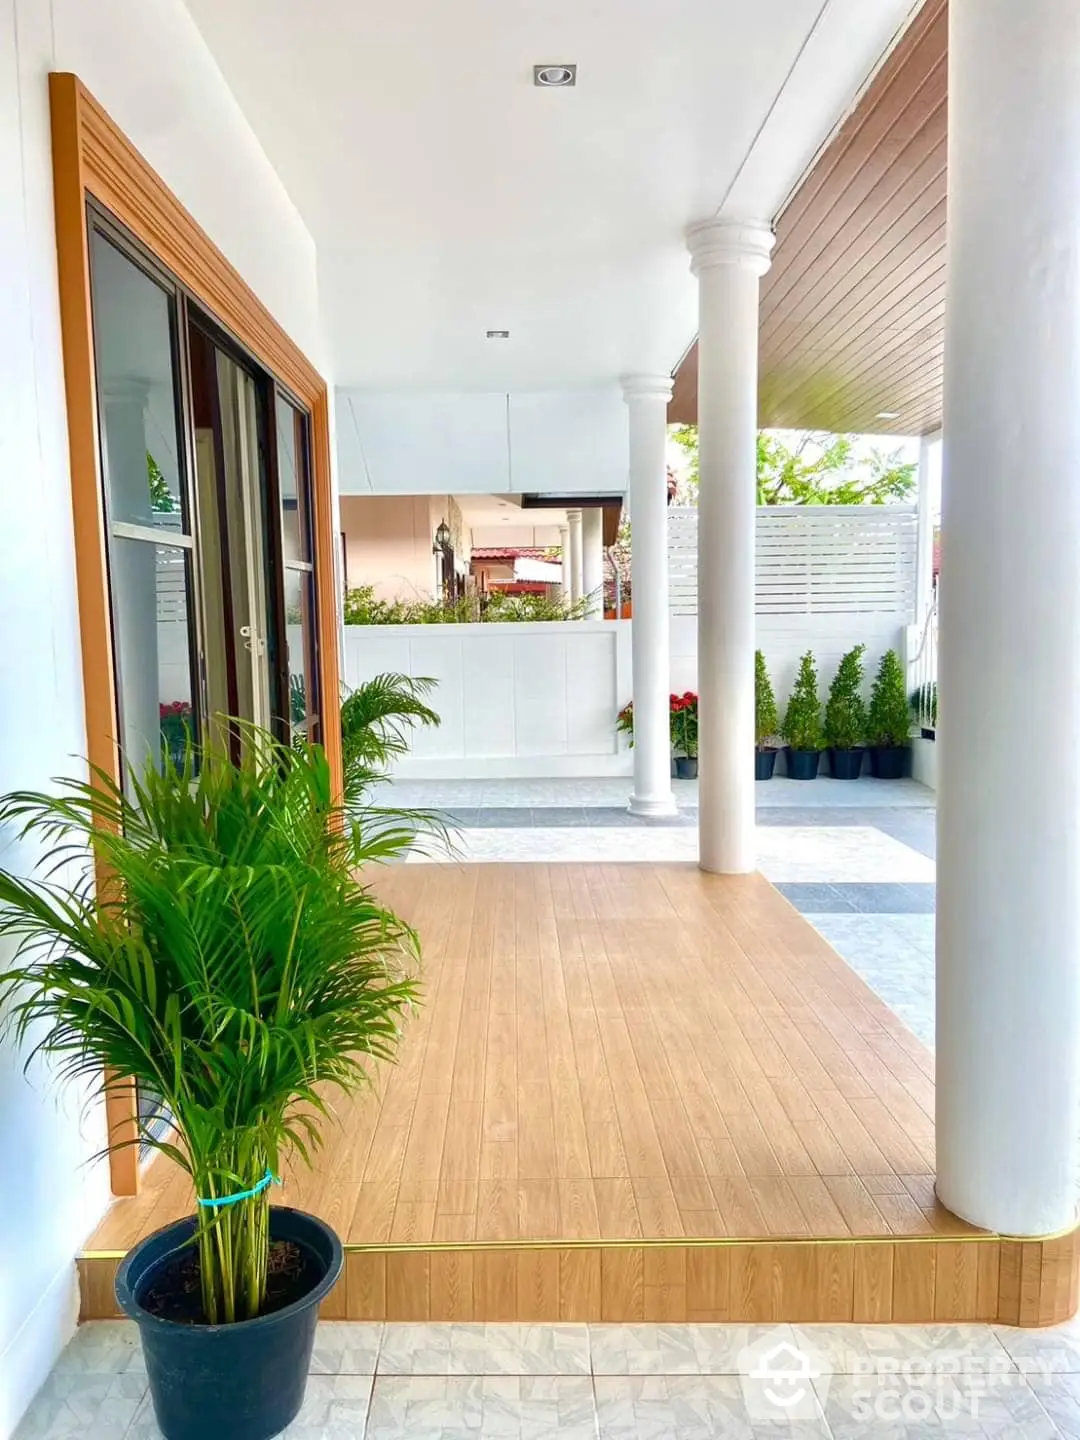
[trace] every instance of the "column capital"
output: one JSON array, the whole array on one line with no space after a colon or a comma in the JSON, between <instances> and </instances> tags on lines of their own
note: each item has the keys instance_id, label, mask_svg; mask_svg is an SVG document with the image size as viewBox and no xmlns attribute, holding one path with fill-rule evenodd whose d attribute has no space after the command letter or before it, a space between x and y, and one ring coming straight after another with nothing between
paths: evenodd
<instances>
[{"instance_id":1,"label":"column capital","mask_svg":"<svg viewBox=\"0 0 1080 1440\"><path fill-rule=\"evenodd\" d=\"M673 378L669 375L629 375L621 378L624 402L630 403L632 399L651 398L670 402L673 391Z\"/></svg>"},{"instance_id":2,"label":"column capital","mask_svg":"<svg viewBox=\"0 0 1080 1440\"><path fill-rule=\"evenodd\" d=\"M769 223L753 220L736 221L713 218L691 225L687 232L687 242L691 255L691 270L696 275L707 269L723 265L738 265L760 277L770 268L775 236Z\"/></svg>"}]
</instances>

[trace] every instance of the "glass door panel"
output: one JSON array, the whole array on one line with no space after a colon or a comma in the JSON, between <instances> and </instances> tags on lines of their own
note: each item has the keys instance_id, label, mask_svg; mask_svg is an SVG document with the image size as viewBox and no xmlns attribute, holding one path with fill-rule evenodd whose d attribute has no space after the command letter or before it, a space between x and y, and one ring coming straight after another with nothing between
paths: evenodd
<instances>
[{"instance_id":1,"label":"glass door panel","mask_svg":"<svg viewBox=\"0 0 1080 1440\"><path fill-rule=\"evenodd\" d=\"M94 226L90 242L97 390L106 519L109 586L120 748L128 765L139 771L149 760L182 760L187 732L197 733L198 712L194 658L196 647L192 565L193 539L178 416L179 374L176 297Z\"/></svg>"},{"instance_id":2,"label":"glass door panel","mask_svg":"<svg viewBox=\"0 0 1080 1440\"><path fill-rule=\"evenodd\" d=\"M321 737L317 666L316 596L312 544L308 416L296 408L279 390L275 398L277 479L279 492L289 696L289 716L293 735L317 742Z\"/></svg>"},{"instance_id":3,"label":"glass door panel","mask_svg":"<svg viewBox=\"0 0 1080 1440\"><path fill-rule=\"evenodd\" d=\"M210 714L235 716L270 729L277 710L271 676L274 644L268 548L266 538L262 419L257 380L197 324L189 324L196 471L200 513L199 537L205 613L204 661Z\"/></svg>"}]
</instances>

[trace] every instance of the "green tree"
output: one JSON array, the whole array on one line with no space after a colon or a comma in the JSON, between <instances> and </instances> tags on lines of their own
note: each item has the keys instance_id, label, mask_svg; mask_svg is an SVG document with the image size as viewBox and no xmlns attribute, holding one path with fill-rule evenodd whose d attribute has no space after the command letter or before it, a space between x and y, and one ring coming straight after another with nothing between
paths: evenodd
<instances>
[{"instance_id":1,"label":"green tree","mask_svg":"<svg viewBox=\"0 0 1080 1440\"><path fill-rule=\"evenodd\" d=\"M910 736L911 718L903 668L896 651L890 650L883 655L873 686L869 710L868 737L871 745L881 747L907 745Z\"/></svg>"},{"instance_id":2,"label":"green tree","mask_svg":"<svg viewBox=\"0 0 1080 1440\"><path fill-rule=\"evenodd\" d=\"M807 751L820 750L823 746L821 704L818 692L817 672L812 651L807 651L801 659L796 681L789 700L782 727L783 738L793 750Z\"/></svg>"},{"instance_id":3,"label":"green tree","mask_svg":"<svg viewBox=\"0 0 1080 1440\"><path fill-rule=\"evenodd\" d=\"M853 749L864 743L867 725L867 711L862 695L864 677L863 656L866 646L859 644L844 655L831 685L824 720L824 733L827 746L836 749Z\"/></svg>"},{"instance_id":4,"label":"green tree","mask_svg":"<svg viewBox=\"0 0 1080 1440\"><path fill-rule=\"evenodd\" d=\"M763 653L760 649L755 654L755 741L758 749L765 748L768 742L776 737L779 729L778 713L773 689Z\"/></svg>"},{"instance_id":5,"label":"green tree","mask_svg":"<svg viewBox=\"0 0 1080 1440\"><path fill-rule=\"evenodd\" d=\"M867 455L858 455L851 436L804 431L792 447L774 432L760 431L757 440L757 504L769 506L826 504L835 505L902 503L912 497L916 484L916 465L899 461L900 451L884 452L874 449ZM671 431L671 437L687 455L686 484L695 505L699 483L698 427L689 424Z\"/></svg>"}]
</instances>

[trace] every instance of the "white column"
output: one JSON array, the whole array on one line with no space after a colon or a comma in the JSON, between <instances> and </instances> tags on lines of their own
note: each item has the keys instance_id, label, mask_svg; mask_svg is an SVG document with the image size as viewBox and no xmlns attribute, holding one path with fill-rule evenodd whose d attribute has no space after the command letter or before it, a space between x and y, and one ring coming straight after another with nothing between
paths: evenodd
<instances>
[{"instance_id":1,"label":"white column","mask_svg":"<svg viewBox=\"0 0 1080 1440\"><path fill-rule=\"evenodd\" d=\"M623 392L629 411L630 500L632 581L632 646L634 729L634 789L628 806L632 813L648 817L667 816L677 813L671 789L671 757L669 721L670 649L666 475L667 408L673 388L668 376L634 376L623 380Z\"/></svg>"},{"instance_id":2,"label":"white column","mask_svg":"<svg viewBox=\"0 0 1080 1440\"><path fill-rule=\"evenodd\" d=\"M569 530L569 543L571 599L575 605L581 600L583 591L582 513L580 509L567 510Z\"/></svg>"},{"instance_id":3,"label":"white column","mask_svg":"<svg viewBox=\"0 0 1080 1440\"><path fill-rule=\"evenodd\" d=\"M933 550L934 519L930 481L935 449L941 442L940 431L921 437L918 466L917 517L917 597L916 618L919 625L924 625L931 608L933 596Z\"/></svg>"},{"instance_id":4,"label":"white column","mask_svg":"<svg viewBox=\"0 0 1080 1440\"><path fill-rule=\"evenodd\" d=\"M1074 738L1080 693L1080 240L1080 9L1074 0L952 0L949 19L949 249L947 279L940 683L937 957L937 1191L944 1204L972 1223L1012 1235L1041 1236L1075 1224L1080 1096L1080 775Z\"/></svg>"},{"instance_id":5,"label":"white column","mask_svg":"<svg viewBox=\"0 0 1080 1440\"><path fill-rule=\"evenodd\" d=\"M711 220L691 227L688 236L693 271L699 279L698 400L700 478L698 528L699 839L701 868L714 873L742 874L756 869L754 762L755 536L759 278L768 270L774 237L766 224Z\"/></svg>"},{"instance_id":6,"label":"white column","mask_svg":"<svg viewBox=\"0 0 1080 1440\"><path fill-rule=\"evenodd\" d=\"M593 505L582 512L583 594L587 601L586 618L595 620L603 618L604 553L603 546L603 510Z\"/></svg>"},{"instance_id":7,"label":"white column","mask_svg":"<svg viewBox=\"0 0 1080 1440\"><path fill-rule=\"evenodd\" d=\"M561 599L564 604L570 604L572 595L569 526L559 526L561 558Z\"/></svg>"}]
</instances>

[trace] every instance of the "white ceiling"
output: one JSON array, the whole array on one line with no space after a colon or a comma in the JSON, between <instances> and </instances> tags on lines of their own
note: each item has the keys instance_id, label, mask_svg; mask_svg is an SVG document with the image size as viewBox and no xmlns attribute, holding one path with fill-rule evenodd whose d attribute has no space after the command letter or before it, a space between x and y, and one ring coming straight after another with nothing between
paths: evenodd
<instances>
[{"instance_id":1,"label":"white ceiling","mask_svg":"<svg viewBox=\"0 0 1080 1440\"><path fill-rule=\"evenodd\" d=\"M322 304L336 382L368 388L514 391L595 385L632 371L670 371L695 333L696 300L682 237L687 224L727 206L771 216L849 103L910 7L911 0L422 0L393 5L351 0L188 0L190 10L317 243ZM577 89L541 90L532 86L533 63L577 62ZM512 330L507 342L485 340L488 328Z\"/></svg>"}]
</instances>

